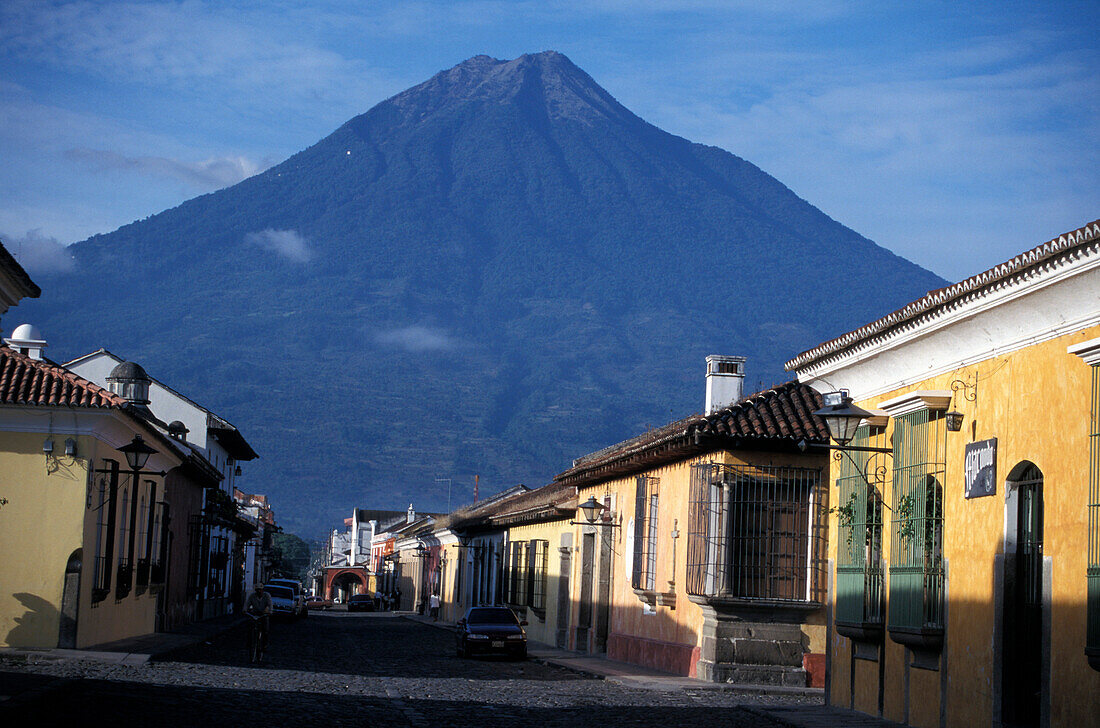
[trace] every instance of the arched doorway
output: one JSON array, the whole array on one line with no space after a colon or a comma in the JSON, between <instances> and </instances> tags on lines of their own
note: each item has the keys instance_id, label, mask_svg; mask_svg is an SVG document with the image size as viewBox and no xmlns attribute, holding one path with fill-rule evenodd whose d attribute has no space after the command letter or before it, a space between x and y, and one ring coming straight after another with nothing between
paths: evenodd
<instances>
[{"instance_id":1,"label":"arched doorway","mask_svg":"<svg viewBox=\"0 0 1100 728\"><path fill-rule=\"evenodd\" d=\"M361 569L349 569L331 572L328 576L325 597L339 603L346 603L349 597L356 594L365 593L367 585L366 576Z\"/></svg>"},{"instance_id":2,"label":"arched doorway","mask_svg":"<svg viewBox=\"0 0 1100 728\"><path fill-rule=\"evenodd\" d=\"M1049 640L1044 623L1045 573L1043 559L1043 474L1035 464L1025 461L1014 467L1007 480L1006 497L1006 522L1004 568L1004 595L1001 607L1004 653L1002 661L1002 726L1039 726L1048 698L1046 687L1050 664L1046 658Z\"/></svg>"},{"instance_id":3,"label":"arched doorway","mask_svg":"<svg viewBox=\"0 0 1100 728\"><path fill-rule=\"evenodd\" d=\"M82 567L82 549L76 549L70 556L66 565L60 612L58 648L76 649L78 613L81 575Z\"/></svg>"}]
</instances>

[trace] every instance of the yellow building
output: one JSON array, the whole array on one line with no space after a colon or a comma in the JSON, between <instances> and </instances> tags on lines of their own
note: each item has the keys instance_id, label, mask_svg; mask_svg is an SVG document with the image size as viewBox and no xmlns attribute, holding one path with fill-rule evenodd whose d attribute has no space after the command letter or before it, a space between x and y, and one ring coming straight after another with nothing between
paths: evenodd
<instances>
[{"instance_id":1,"label":"yellow building","mask_svg":"<svg viewBox=\"0 0 1100 728\"><path fill-rule=\"evenodd\" d=\"M575 525L571 535L569 647L710 681L804 686L824 683L826 491L822 479L826 456L801 451L799 442L823 443L824 425L810 414L821 402L816 392L793 381L742 399L743 357L709 357L708 392L722 388L714 377L736 377L736 386L717 401L708 395L707 414L687 418L581 458L554 481L577 490L579 502L600 506L592 525Z\"/></svg>"},{"instance_id":2,"label":"yellow building","mask_svg":"<svg viewBox=\"0 0 1100 728\"><path fill-rule=\"evenodd\" d=\"M829 523L830 562L835 581L829 639L829 702L916 726L1100 726L1100 430L1100 222L1094 222L1022 254L986 272L930 294L885 317L799 355L786 365L800 380L823 391L847 390L855 405L868 412L850 444L869 449L850 451L831 467L835 508Z\"/></svg>"},{"instance_id":3,"label":"yellow building","mask_svg":"<svg viewBox=\"0 0 1100 728\"><path fill-rule=\"evenodd\" d=\"M129 401L41 358L41 341L32 328L23 326L0 349L0 497L6 500L0 511L0 645L31 648L84 647L155 631L158 592L163 588L166 563L164 480L160 471L171 471L185 461L174 445L132 409ZM122 449L139 442L152 452L135 481Z\"/></svg>"}]
</instances>

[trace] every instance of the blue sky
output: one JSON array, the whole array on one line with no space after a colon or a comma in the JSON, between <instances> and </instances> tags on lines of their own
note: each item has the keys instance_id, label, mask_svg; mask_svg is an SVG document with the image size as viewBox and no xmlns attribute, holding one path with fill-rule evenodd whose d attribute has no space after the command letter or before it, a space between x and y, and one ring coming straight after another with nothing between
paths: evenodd
<instances>
[{"instance_id":1,"label":"blue sky","mask_svg":"<svg viewBox=\"0 0 1100 728\"><path fill-rule=\"evenodd\" d=\"M548 49L562 51L632 111L669 132L726 149L758 165L833 217L895 252L956 281L1100 216L1100 50L1096 39L1100 2L918 2L695 0L676 2L609 0L546 0L267 2L58 2L7 0L0 7L0 239L34 272L67 265L60 243L70 243L150 215L253 174L322 138L349 118L441 70L481 53L504 59Z\"/></svg>"}]
</instances>

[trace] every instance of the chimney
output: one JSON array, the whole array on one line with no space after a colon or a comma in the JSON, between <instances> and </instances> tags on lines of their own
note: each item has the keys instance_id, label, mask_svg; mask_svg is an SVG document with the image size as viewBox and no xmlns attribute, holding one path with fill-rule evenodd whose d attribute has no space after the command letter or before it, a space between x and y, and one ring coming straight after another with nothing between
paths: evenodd
<instances>
[{"instance_id":1,"label":"chimney","mask_svg":"<svg viewBox=\"0 0 1100 728\"><path fill-rule=\"evenodd\" d=\"M406 523L411 523L415 520L416 514L412 504L410 503L407 510L406 519Z\"/></svg>"},{"instance_id":2,"label":"chimney","mask_svg":"<svg viewBox=\"0 0 1100 728\"><path fill-rule=\"evenodd\" d=\"M11 338L3 339L10 348L35 360L42 360L42 350L47 344L39 330L31 324L22 324L13 331Z\"/></svg>"},{"instance_id":3,"label":"chimney","mask_svg":"<svg viewBox=\"0 0 1100 728\"><path fill-rule=\"evenodd\" d=\"M718 410L733 404L741 400L743 396L743 386L745 374L744 365L747 357L741 356L719 355L708 355L707 359L705 415L709 415Z\"/></svg>"}]
</instances>

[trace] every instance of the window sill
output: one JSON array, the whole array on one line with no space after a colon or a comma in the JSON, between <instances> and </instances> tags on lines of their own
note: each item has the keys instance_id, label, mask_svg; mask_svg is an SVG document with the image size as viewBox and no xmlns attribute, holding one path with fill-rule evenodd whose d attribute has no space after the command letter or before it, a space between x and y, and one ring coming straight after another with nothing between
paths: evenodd
<instances>
[{"instance_id":1,"label":"window sill","mask_svg":"<svg viewBox=\"0 0 1100 728\"><path fill-rule=\"evenodd\" d=\"M942 650L944 631L942 627L927 627L919 628L897 627L889 627L890 640L914 650L927 653L938 653Z\"/></svg>"},{"instance_id":2,"label":"window sill","mask_svg":"<svg viewBox=\"0 0 1100 728\"><path fill-rule=\"evenodd\" d=\"M634 589L633 591L639 600L652 608L659 606L666 606L674 610L677 596L675 592L658 592L651 590Z\"/></svg>"}]
</instances>

